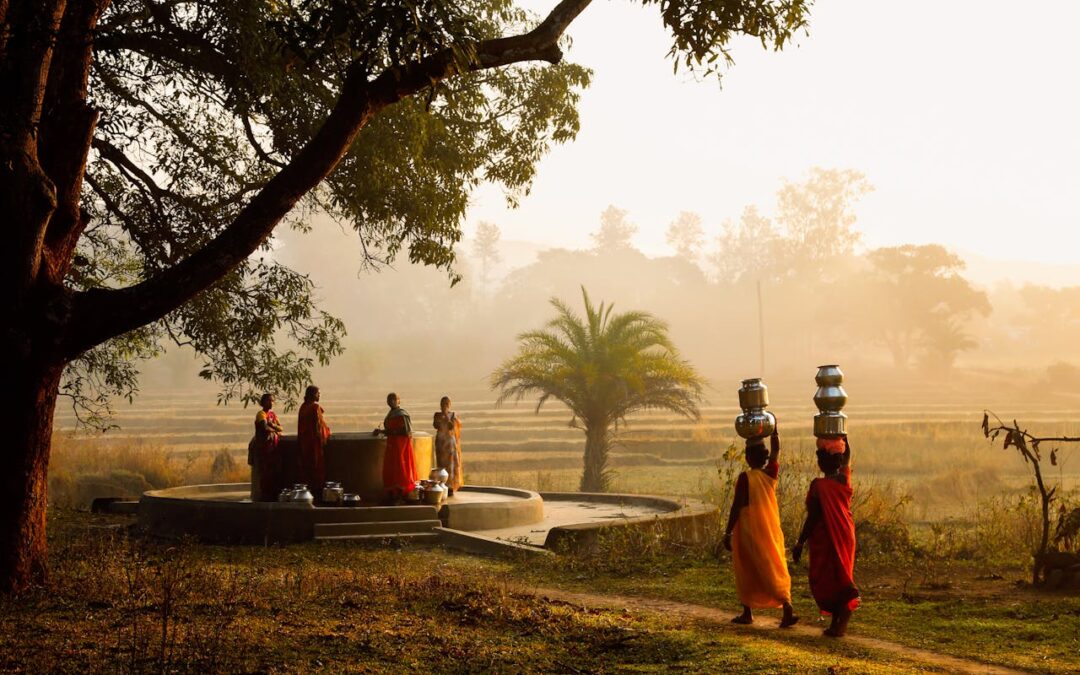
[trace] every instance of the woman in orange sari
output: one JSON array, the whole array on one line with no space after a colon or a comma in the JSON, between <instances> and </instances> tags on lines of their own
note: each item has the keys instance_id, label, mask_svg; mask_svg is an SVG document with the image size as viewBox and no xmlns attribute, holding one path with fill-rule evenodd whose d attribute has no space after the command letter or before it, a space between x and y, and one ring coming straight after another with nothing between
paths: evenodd
<instances>
[{"instance_id":1,"label":"woman in orange sari","mask_svg":"<svg viewBox=\"0 0 1080 675\"><path fill-rule=\"evenodd\" d=\"M321 489L325 481L324 446L330 435L330 430L323 417L324 410L319 403L321 395L318 387L311 385L305 391L304 402L299 409L297 430L299 451L299 472L300 480L309 486L316 496L321 497Z\"/></svg>"},{"instance_id":2,"label":"woman in orange sari","mask_svg":"<svg viewBox=\"0 0 1080 675\"><path fill-rule=\"evenodd\" d=\"M249 443L248 451L248 464L252 466L251 493L251 501L276 501L278 492L280 488L281 458L278 446L283 428L273 410L274 398L272 394L264 393L260 400L261 409L257 414L255 420L255 433Z\"/></svg>"},{"instance_id":3,"label":"woman in orange sari","mask_svg":"<svg viewBox=\"0 0 1080 675\"><path fill-rule=\"evenodd\" d=\"M778 434L774 431L770 438L771 452L767 452L763 440L759 438L748 439L744 456L751 469L739 475L724 537L724 547L732 553L737 595L744 611L731 622L738 624L753 624L752 609L783 608L783 616L779 627L785 628L795 625L799 619L793 612L791 601L791 582L786 561L784 540L775 493L779 469L778 459L780 448Z\"/></svg>"},{"instance_id":4,"label":"woman in orange sari","mask_svg":"<svg viewBox=\"0 0 1080 675\"><path fill-rule=\"evenodd\" d=\"M411 438L411 419L407 411L400 406L400 400L396 393L389 393L386 400L390 410L384 420L383 429L376 429L375 434L384 433L387 438L383 467L383 482L388 501L398 501L414 489L418 477Z\"/></svg>"},{"instance_id":5,"label":"woman in orange sari","mask_svg":"<svg viewBox=\"0 0 1080 675\"><path fill-rule=\"evenodd\" d=\"M812 593L822 614L832 614L831 625L823 634L833 637L843 637L852 613L860 604L860 593L853 580L856 544L854 523L851 511L852 493L850 463L851 450L846 436L842 438L819 438L817 442L818 465L825 476L812 480L806 500L807 517L798 540L793 550L793 559L798 563L805 543L809 543L809 581Z\"/></svg>"},{"instance_id":6,"label":"woman in orange sari","mask_svg":"<svg viewBox=\"0 0 1080 675\"><path fill-rule=\"evenodd\" d=\"M451 399L445 395L440 402L440 411L434 414L433 426L436 430L435 445L437 466L447 470L449 474L448 485L450 496L463 485L463 470L461 460L461 421L455 412L451 410Z\"/></svg>"}]
</instances>

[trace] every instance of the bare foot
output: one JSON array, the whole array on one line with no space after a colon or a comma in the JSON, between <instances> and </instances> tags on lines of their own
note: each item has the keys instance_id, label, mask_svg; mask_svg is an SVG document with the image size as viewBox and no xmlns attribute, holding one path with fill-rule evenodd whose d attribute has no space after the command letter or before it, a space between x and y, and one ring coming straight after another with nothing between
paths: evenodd
<instances>
[{"instance_id":1,"label":"bare foot","mask_svg":"<svg viewBox=\"0 0 1080 675\"><path fill-rule=\"evenodd\" d=\"M745 625L749 625L753 623L753 618L745 615L741 615L734 617L730 622L734 624Z\"/></svg>"},{"instance_id":2,"label":"bare foot","mask_svg":"<svg viewBox=\"0 0 1080 675\"><path fill-rule=\"evenodd\" d=\"M844 632L837 628L831 627L823 630L823 635L830 637L836 638L840 638L844 636Z\"/></svg>"},{"instance_id":3,"label":"bare foot","mask_svg":"<svg viewBox=\"0 0 1080 675\"><path fill-rule=\"evenodd\" d=\"M789 615L783 617L779 625L780 628L789 628L795 625L800 621L800 617L796 615Z\"/></svg>"}]
</instances>

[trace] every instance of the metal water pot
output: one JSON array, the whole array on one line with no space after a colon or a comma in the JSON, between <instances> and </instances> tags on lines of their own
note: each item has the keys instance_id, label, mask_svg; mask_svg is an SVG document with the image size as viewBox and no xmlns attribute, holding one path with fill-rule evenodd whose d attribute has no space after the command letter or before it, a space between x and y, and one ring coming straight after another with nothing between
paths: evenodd
<instances>
[{"instance_id":1,"label":"metal water pot","mask_svg":"<svg viewBox=\"0 0 1080 675\"><path fill-rule=\"evenodd\" d=\"M293 490L291 494L290 502L303 503L311 505L314 503L314 497L305 484L294 484Z\"/></svg>"},{"instance_id":2,"label":"metal water pot","mask_svg":"<svg viewBox=\"0 0 1080 675\"><path fill-rule=\"evenodd\" d=\"M826 411L814 416L814 435L818 437L836 437L846 435L846 422L847 416L841 412Z\"/></svg>"},{"instance_id":3,"label":"metal water pot","mask_svg":"<svg viewBox=\"0 0 1080 675\"><path fill-rule=\"evenodd\" d=\"M820 411L825 412L839 412L845 405L848 399L847 393L841 385L824 385L819 386L813 397L815 404Z\"/></svg>"},{"instance_id":4,"label":"metal water pot","mask_svg":"<svg viewBox=\"0 0 1080 675\"><path fill-rule=\"evenodd\" d=\"M283 503L291 501L292 490L289 488L283 488L280 492L278 496L278 502Z\"/></svg>"},{"instance_id":5,"label":"metal water pot","mask_svg":"<svg viewBox=\"0 0 1080 675\"><path fill-rule=\"evenodd\" d=\"M772 413L760 408L753 408L738 416L735 421L735 428L738 435L744 439L748 439L769 436L776 430L776 419Z\"/></svg>"},{"instance_id":6,"label":"metal water pot","mask_svg":"<svg viewBox=\"0 0 1080 675\"><path fill-rule=\"evenodd\" d=\"M738 391L740 408L746 411L751 409L764 408L769 405L768 393L767 386L762 382L761 378L750 378L742 381L742 385Z\"/></svg>"},{"instance_id":7,"label":"metal water pot","mask_svg":"<svg viewBox=\"0 0 1080 675\"><path fill-rule=\"evenodd\" d=\"M441 484L445 485L445 484L449 478L449 473L446 468L439 467L432 470L430 478L435 481Z\"/></svg>"},{"instance_id":8,"label":"metal water pot","mask_svg":"<svg viewBox=\"0 0 1080 675\"><path fill-rule=\"evenodd\" d=\"M436 506L442 503L442 501L446 498L447 490L441 483L436 483L433 485L426 488L423 492L423 500L425 504Z\"/></svg>"},{"instance_id":9,"label":"metal water pot","mask_svg":"<svg viewBox=\"0 0 1080 675\"><path fill-rule=\"evenodd\" d=\"M344 490L339 482L328 481L325 485L322 492L322 502L327 504L338 505L342 503L344 496Z\"/></svg>"},{"instance_id":10,"label":"metal water pot","mask_svg":"<svg viewBox=\"0 0 1080 675\"><path fill-rule=\"evenodd\" d=\"M348 493L343 495L343 505L347 507L356 507L360 506L362 502L362 498L357 494L352 493Z\"/></svg>"},{"instance_id":11,"label":"metal water pot","mask_svg":"<svg viewBox=\"0 0 1080 675\"><path fill-rule=\"evenodd\" d=\"M819 387L834 386L840 386L843 382L843 374L838 365L834 364L824 365L819 366L815 379Z\"/></svg>"}]
</instances>

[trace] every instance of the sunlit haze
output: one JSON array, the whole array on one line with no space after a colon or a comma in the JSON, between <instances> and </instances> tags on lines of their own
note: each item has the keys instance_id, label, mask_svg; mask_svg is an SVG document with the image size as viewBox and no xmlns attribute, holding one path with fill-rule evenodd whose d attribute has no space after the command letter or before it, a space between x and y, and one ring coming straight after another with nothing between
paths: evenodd
<instances>
[{"instance_id":1,"label":"sunlit haze","mask_svg":"<svg viewBox=\"0 0 1080 675\"><path fill-rule=\"evenodd\" d=\"M672 72L672 62L664 57L669 45L655 8L612 2L591 5L570 29L574 44L567 57L594 70L594 80L581 99L581 130L576 142L556 148L540 163L534 189L517 210L508 210L497 188L477 192L466 229L470 233L480 219L502 226L504 239L584 248L603 208L612 203L627 210L640 229L633 243L650 255L669 254L663 231L681 209L701 213L709 237L751 203L768 213L783 179L799 180L811 166L859 169L877 189L856 208L865 246L937 242L973 256L1050 263L1076 263L1080 234L1075 198L1080 179L1079 93L1074 83L1080 48L1072 33L1080 18L1078 2L1041 2L1019 6L1002 2L867 2L836 0L814 6L810 30L795 46L775 54L746 39L736 43L735 62L720 84ZM530 3L538 12L551 3Z\"/></svg>"}]
</instances>

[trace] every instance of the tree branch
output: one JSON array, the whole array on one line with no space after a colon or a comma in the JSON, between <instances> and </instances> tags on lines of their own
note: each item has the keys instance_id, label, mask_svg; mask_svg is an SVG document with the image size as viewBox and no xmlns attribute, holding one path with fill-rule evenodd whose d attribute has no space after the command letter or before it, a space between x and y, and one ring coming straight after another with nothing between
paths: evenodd
<instances>
[{"instance_id":1,"label":"tree branch","mask_svg":"<svg viewBox=\"0 0 1080 675\"><path fill-rule=\"evenodd\" d=\"M99 138L95 138L92 143L93 148L98 151L102 158L114 166L121 174L125 174L131 177L138 188L152 201L157 205L159 212L164 213L164 207L161 200L162 196L169 196L168 191L160 187L153 178L133 161L121 150L106 140Z\"/></svg>"},{"instance_id":2,"label":"tree branch","mask_svg":"<svg viewBox=\"0 0 1080 675\"><path fill-rule=\"evenodd\" d=\"M285 168L286 164L270 156L262 147L254 133L248 112L246 110L241 116L242 125L249 143L255 152L264 162L280 168Z\"/></svg>"},{"instance_id":3,"label":"tree branch","mask_svg":"<svg viewBox=\"0 0 1080 675\"><path fill-rule=\"evenodd\" d=\"M536 60L558 63L562 55L558 43L566 28L592 0L562 0L536 28L525 34L481 42L476 46L474 59L462 64L459 51L448 48L425 59L386 71L370 82L359 67L350 68L336 104L318 131L279 173L269 180L228 227L199 251L172 267L132 287L111 290L93 289L73 294L72 312L63 346L66 354L72 357L109 338L160 319L237 267L268 238L277 224L305 194L322 182L336 167L362 128L382 109L444 79L465 72Z\"/></svg>"}]
</instances>

